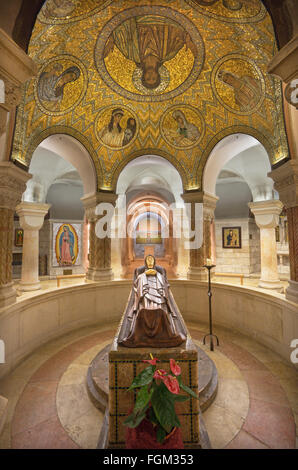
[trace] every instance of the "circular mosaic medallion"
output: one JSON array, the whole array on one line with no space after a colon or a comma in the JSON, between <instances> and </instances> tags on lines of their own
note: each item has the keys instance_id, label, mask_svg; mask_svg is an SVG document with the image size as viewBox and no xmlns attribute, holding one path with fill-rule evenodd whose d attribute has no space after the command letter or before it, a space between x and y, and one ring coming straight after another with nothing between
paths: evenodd
<instances>
[{"instance_id":1,"label":"circular mosaic medallion","mask_svg":"<svg viewBox=\"0 0 298 470\"><path fill-rule=\"evenodd\" d=\"M184 0L190 5L204 15L216 19L226 22L241 23L257 22L263 20L266 15L266 9L260 0Z\"/></svg>"},{"instance_id":2,"label":"circular mosaic medallion","mask_svg":"<svg viewBox=\"0 0 298 470\"><path fill-rule=\"evenodd\" d=\"M122 105L111 105L102 109L98 114L95 121L95 134L100 143L111 150L118 150L126 148L134 142L138 134L139 124L137 116L129 107Z\"/></svg>"},{"instance_id":3,"label":"circular mosaic medallion","mask_svg":"<svg viewBox=\"0 0 298 470\"><path fill-rule=\"evenodd\" d=\"M200 74L204 61L204 45L198 30L188 18L176 11L165 7L141 6L125 10L113 17L104 27L98 36L95 48L95 64L100 75L106 84L118 94L135 101L154 102L168 100L184 92L193 84Z\"/></svg>"},{"instance_id":4,"label":"circular mosaic medallion","mask_svg":"<svg viewBox=\"0 0 298 470\"><path fill-rule=\"evenodd\" d=\"M237 54L231 54L222 58L215 66L212 72L211 79L211 83L213 91L220 103L228 110L236 114L245 115L251 114L257 110L261 105L265 96L265 81L261 71L250 58Z\"/></svg>"},{"instance_id":5,"label":"circular mosaic medallion","mask_svg":"<svg viewBox=\"0 0 298 470\"><path fill-rule=\"evenodd\" d=\"M74 108L82 100L87 88L87 72L84 65L75 57L68 55L62 55L53 58L43 65L35 82L34 89L35 98L38 105L42 112L53 116L65 114Z\"/></svg>"},{"instance_id":6,"label":"circular mosaic medallion","mask_svg":"<svg viewBox=\"0 0 298 470\"><path fill-rule=\"evenodd\" d=\"M190 105L180 104L182 105L175 105L167 109L161 118L160 127L161 134L166 142L177 149L190 149L197 145L203 137L205 130L205 122L199 111Z\"/></svg>"},{"instance_id":7,"label":"circular mosaic medallion","mask_svg":"<svg viewBox=\"0 0 298 470\"><path fill-rule=\"evenodd\" d=\"M113 0L47 0L40 11L38 18L40 22L48 24L64 24L74 22L88 17L104 9L111 4Z\"/></svg>"}]
</instances>

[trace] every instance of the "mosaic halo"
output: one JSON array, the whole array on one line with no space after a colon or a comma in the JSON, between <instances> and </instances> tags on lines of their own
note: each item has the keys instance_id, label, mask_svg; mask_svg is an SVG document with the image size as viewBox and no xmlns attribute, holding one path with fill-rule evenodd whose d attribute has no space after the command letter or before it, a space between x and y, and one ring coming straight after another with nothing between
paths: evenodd
<instances>
[{"instance_id":1,"label":"mosaic halo","mask_svg":"<svg viewBox=\"0 0 298 470\"><path fill-rule=\"evenodd\" d=\"M102 145L111 150L116 151L124 149L131 145L134 142L138 135L139 127L139 121L136 114L127 106L120 104L122 105L110 105L105 107L100 110L95 120L94 127L96 137ZM112 120L114 114L122 115L119 123L121 130L118 134L110 131L108 127Z\"/></svg>"},{"instance_id":2,"label":"mosaic halo","mask_svg":"<svg viewBox=\"0 0 298 470\"><path fill-rule=\"evenodd\" d=\"M38 19L41 23L50 24L66 24L76 22L95 14L109 6L114 0L101 0L103 1L95 0L66 0L63 2L55 0L48 0L43 6L38 15ZM97 4L101 3L101 5Z\"/></svg>"},{"instance_id":3,"label":"mosaic halo","mask_svg":"<svg viewBox=\"0 0 298 470\"><path fill-rule=\"evenodd\" d=\"M254 61L248 57L238 54L229 54L218 61L212 70L211 79L211 84L213 92L220 103L230 112L240 115L248 115L253 113L259 109L265 98L265 81L261 71Z\"/></svg>"},{"instance_id":4,"label":"mosaic halo","mask_svg":"<svg viewBox=\"0 0 298 470\"><path fill-rule=\"evenodd\" d=\"M167 7L157 6L141 6L128 9L121 12L115 16L104 26L97 39L94 51L94 59L96 67L103 81L114 91L127 99L142 102L158 102L171 99L187 90L197 79L200 74L204 63L205 53L204 43L198 30L192 22L186 17L180 13ZM107 69L104 58L104 51L108 40L114 31L124 22L135 17L143 17L146 16L156 16L160 18L165 18L172 22L174 22L188 33L192 41L196 45L197 51L196 56L193 56L193 62L191 70L185 80L172 90L163 92L157 95L150 93L146 95L131 91L120 85L111 76Z\"/></svg>"},{"instance_id":5,"label":"mosaic halo","mask_svg":"<svg viewBox=\"0 0 298 470\"><path fill-rule=\"evenodd\" d=\"M55 57L46 62L41 68L37 77L34 83L34 94L35 100L39 108L42 112L51 116L60 116L68 113L78 105L86 93L88 81L87 71L83 63L77 58L70 55L64 54Z\"/></svg>"},{"instance_id":6,"label":"mosaic halo","mask_svg":"<svg viewBox=\"0 0 298 470\"><path fill-rule=\"evenodd\" d=\"M185 0L185 2L205 16L229 23L252 23L262 21L266 15L266 9L260 0L251 0L252 5L247 5L247 2L242 0ZM257 12L252 13L252 10L257 8Z\"/></svg>"},{"instance_id":7,"label":"mosaic halo","mask_svg":"<svg viewBox=\"0 0 298 470\"><path fill-rule=\"evenodd\" d=\"M177 104L167 109L163 115L160 122L160 131L164 140L170 145L175 148L181 150L191 149L197 145L203 137L205 132L205 122L200 112L195 108L189 105L183 104ZM180 129L178 120L180 121L182 130Z\"/></svg>"}]
</instances>

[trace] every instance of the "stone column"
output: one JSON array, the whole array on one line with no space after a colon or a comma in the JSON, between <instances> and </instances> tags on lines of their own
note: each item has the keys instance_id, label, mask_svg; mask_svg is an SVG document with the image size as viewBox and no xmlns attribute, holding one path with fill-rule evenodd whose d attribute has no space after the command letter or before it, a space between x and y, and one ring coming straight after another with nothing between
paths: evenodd
<instances>
[{"instance_id":1,"label":"stone column","mask_svg":"<svg viewBox=\"0 0 298 470\"><path fill-rule=\"evenodd\" d=\"M191 204L191 215L190 226L191 230L195 230L195 204L199 203L203 204L203 239L202 246L199 248L189 249L189 267L187 275L188 279L207 280L207 270L203 267L206 262L207 258L211 258L211 224L214 217L214 213L218 197L205 193L196 191L183 194L182 196L185 203Z\"/></svg>"},{"instance_id":2,"label":"stone column","mask_svg":"<svg viewBox=\"0 0 298 470\"><path fill-rule=\"evenodd\" d=\"M111 238L108 236L101 238L97 237L96 232L96 223L105 215L96 215L96 207L101 203L105 203L115 205L117 197L116 193L103 192L99 192L91 196L83 197L82 200L85 210L86 217L89 222L89 267L86 276L87 279L95 281L104 281L113 279L113 272L111 266Z\"/></svg>"},{"instance_id":3,"label":"stone column","mask_svg":"<svg viewBox=\"0 0 298 470\"><path fill-rule=\"evenodd\" d=\"M51 206L47 204L40 204L27 202L23 202L17 206L16 211L20 219L20 225L24 232L22 262L22 274L19 288L24 291L31 291L40 289L39 272L39 231L43 224L45 216Z\"/></svg>"},{"instance_id":4,"label":"stone column","mask_svg":"<svg viewBox=\"0 0 298 470\"><path fill-rule=\"evenodd\" d=\"M275 228L279 222L279 216L282 210L283 206L282 202L278 200L268 200L266 201L254 202L248 204L255 217L256 223L260 229L261 259L261 277L259 283L259 287L269 289L282 290L282 285L279 278L277 263L277 250Z\"/></svg>"},{"instance_id":5,"label":"stone column","mask_svg":"<svg viewBox=\"0 0 298 470\"><path fill-rule=\"evenodd\" d=\"M290 279L288 288L286 290L286 298L294 302L298 303L298 162L294 160L290 160L267 175L273 179L275 183L274 187L279 193L280 198L286 209L288 225L289 248L290 270Z\"/></svg>"},{"instance_id":6,"label":"stone column","mask_svg":"<svg viewBox=\"0 0 298 470\"><path fill-rule=\"evenodd\" d=\"M21 202L22 195L26 188L26 182L30 179L31 175L18 168L10 162L0 162L0 308L15 302L16 296L16 292L13 287L12 276L12 250L14 221L14 214L16 206Z\"/></svg>"}]
</instances>

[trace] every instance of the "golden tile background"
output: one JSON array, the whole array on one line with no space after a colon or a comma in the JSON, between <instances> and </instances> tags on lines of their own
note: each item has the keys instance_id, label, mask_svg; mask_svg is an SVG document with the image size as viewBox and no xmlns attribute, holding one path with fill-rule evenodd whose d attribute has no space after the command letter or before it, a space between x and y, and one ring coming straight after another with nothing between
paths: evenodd
<instances>
[{"instance_id":1,"label":"golden tile background","mask_svg":"<svg viewBox=\"0 0 298 470\"><path fill-rule=\"evenodd\" d=\"M94 161L98 179L98 189L114 189L120 169L131 159L150 151L167 158L178 170L182 177L185 189L200 189L203 169L210 152L217 142L227 135L240 132L252 135L264 145L271 159L271 163L275 164L288 156L288 150L282 111L281 82L266 73L267 65L276 52L273 28L270 18L259 0L254 0L255 10L247 7L237 12L224 7L222 0L207 8L192 0L126 1L71 1L76 7L69 16L56 18L45 18L41 12L33 30L28 53L39 66L39 73L58 57L71 57L86 71L77 82L68 87L66 102L60 113L44 113L36 99L36 77L24 86L24 96L18 111L12 158L28 166L34 150L47 136L58 132L72 135L84 145ZM115 92L102 79L95 64L94 55L98 36L107 23L124 10L148 5L168 8L171 14L184 15L198 30L205 46L200 51L204 60L203 67L196 81L188 88L170 100L149 102L135 101ZM219 100L211 83L217 66L232 54L234 58L233 72L239 69L239 75L244 74L243 57L247 59L247 73L254 75L254 70L258 70L263 78L262 85L263 103L250 113L242 114L231 111L236 108L233 91L217 83L224 99ZM104 146L96 136L95 127L96 118L110 105L117 107L127 106L138 119L137 137L128 145L123 148L113 150ZM198 128L202 129L201 117L204 121L204 133L197 145L188 149L176 148L163 138L160 128L161 119L169 108L173 106L192 106L198 110ZM167 91L175 89L189 74L194 58L191 52L184 48L171 61L164 63L170 72L171 80ZM126 61L125 73L119 80L119 84L138 94L128 78L136 65L121 57L116 50L114 58L109 55L109 67L114 78L119 77ZM82 97L76 105L68 110L68 104L77 101L79 85L82 91ZM86 5L85 13L82 5Z\"/></svg>"}]
</instances>

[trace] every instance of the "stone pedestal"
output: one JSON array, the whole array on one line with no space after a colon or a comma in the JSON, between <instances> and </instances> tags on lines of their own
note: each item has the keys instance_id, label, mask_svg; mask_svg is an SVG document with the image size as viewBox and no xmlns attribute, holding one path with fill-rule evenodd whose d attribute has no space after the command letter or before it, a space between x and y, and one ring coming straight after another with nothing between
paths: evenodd
<instances>
[{"instance_id":1,"label":"stone pedestal","mask_svg":"<svg viewBox=\"0 0 298 470\"><path fill-rule=\"evenodd\" d=\"M17 206L16 211L20 219L20 225L24 232L22 264L22 273L20 285L20 289L24 291L40 290L39 274L38 270L39 266L39 231L43 224L45 216L51 206L47 204L40 204L24 202Z\"/></svg>"},{"instance_id":2,"label":"stone pedestal","mask_svg":"<svg viewBox=\"0 0 298 470\"><path fill-rule=\"evenodd\" d=\"M0 162L0 308L14 303L16 298L16 292L13 287L12 276L12 263L13 223L14 214L16 206L21 200L22 195L26 188L26 182L30 179L31 175L18 168L10 162Z\"/></svg>"},{"instance_id":3,"label":"stone pedestal","mask_svg":"<svg viewBox=\"0 0 298 470\"><path fill-rule=\"evenodd\" d=\"M194 248L189 250L189 267L187 275L188 279L207 281L207 273L205 268L202 267L206 264L206 260L211 257L211 227L214 216L215 209L218 198L206 193L196 191L183 194L182 196L185 203L191 204L191 210L190 227L192 231L197 230L203 230L203 240L200 248ZM197 203L203 204L203 227L198 227L198 221L195 220L195 204L199 204Z\"/></svg>"},{"instance_id":4,"label":"stone pedestal","mask_svg":"<svg viewBox=\"0 0 298 470\"><path fill-rule=\"evenodd\" d=\"M275 228L278 224L279 220L279 216L284 205L278 200L270 200L266 201L262 201L248 204L255 217L256 223L260 229L261 259L261 277L259 283L259 287L268 289L282 290L282 285L279 278L277 263L277 248L276 243Z\"/></svg>"},{"instance_id":5,"label":"stone pedestal","mask_svg":"<svg viewBox=\"0 0 298 470\"><path fill-rule=\"evenodd\" d=\"M117 343L117 337L116 335L109 354L109 439L108 448L125 448L125 428L123 422L134 406L135 396L134 392L126 392L133 380L148 364L141 362L145 359L150 359L150 353L159 359L158 366L166 370L170 371L169 359L173 358L178 361L182 371L181 374L183 383L198 394L198 355L196 347L189 337L184 348L179 347L166 349L131 348L119 347ZM199 447L199 404L198 400L192 398L189 400L176 404L176 411L180 421L184 445L185 447L194 448Z\"/></svg>"},{"instance_id":6,"label":"stone pedestal","mask_svg":"<svg viewBox=\"0 0 298 470\"><path fill-rule=\"evenodd\" d=\"M98 215L96 212L96 207L102 203L107 205L107 210L111 210L115 203L117 198L117 195L113 193L105 193L103 192L94 194L94 195L82 198L82 200L85 210L86 217L89 223L89 265L86 277L87 279L95 281L104 281L113 279L113 272L111 268L111 237L108 235L103 238L99 238L96 233L96 223L105 215Z\"/></svg>"}]
</instances>

